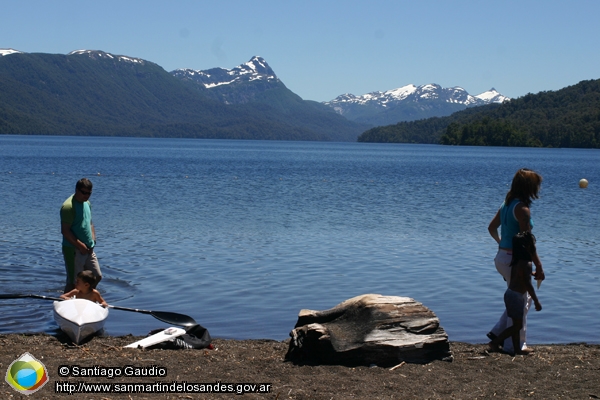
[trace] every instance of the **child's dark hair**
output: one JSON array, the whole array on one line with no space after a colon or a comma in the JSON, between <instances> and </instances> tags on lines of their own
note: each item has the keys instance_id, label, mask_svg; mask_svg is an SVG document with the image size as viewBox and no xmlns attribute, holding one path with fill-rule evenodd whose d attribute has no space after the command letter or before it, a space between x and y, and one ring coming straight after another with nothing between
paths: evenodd
<instances>
[{"instance_id":1,"label":"child's dark hair","mask_svg":"<svg viewBox=\"0 0 600 400\"><path fill-rule=\"evenodd\" d=\"M96 279L92 272L88 270L84 270L86 271L82 271L77 274L77 278L81 279L84 283L89 283L92 288L94 287L96 283Z\"/></svg>"},{"instance_id":2,"label":"child's dark hair","mask_svg":"<svg viewBox=\"0 0 600 400\"><path fill-rule=\"evenodd\" d=\"M519 261L519 260L530 261L532 260L532 255L536 250L535 246L536 240L535 236L529 231L516 234L513 238L512 243L513 247L512 250L512 254L511 267Z\"/></svg>"}]
</instances>

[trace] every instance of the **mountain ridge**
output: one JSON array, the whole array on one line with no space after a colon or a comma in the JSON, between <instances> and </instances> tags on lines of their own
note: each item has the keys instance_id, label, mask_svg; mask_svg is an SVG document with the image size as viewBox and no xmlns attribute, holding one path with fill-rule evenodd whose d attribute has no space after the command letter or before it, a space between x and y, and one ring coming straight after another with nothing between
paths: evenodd
<instances>
[{"instance_id":1,"label":"mountain ridge","mask_svg":"<svg viewBox=\"0 0 600 400\"><path fill-rule=\"evenodd\" d=\"M475 96L470 95L466 90L458 86L446 88L434 83L417 86L412 84L385 91L377 91L358 96L348 93L341 95L330 101L322 103L334 109L338 113L353 121L366 123L376 126L388 125L399 122L446 116L469 107L480 106L508 101L511 99L502 95L493 88Z\"/></svg>"},{"instance_id":2,"label":"mountain ridge","mask_svg":"<svg viewBox=\"0 0 600 400\"><path fill-rule=\"evenodd\" d=\"M447 116L466 108L499 103L509 100L493 88L474 97L460 86L446 88L434 83L417 86L412 84L385 91L377 91L358 96L346 93L329 102L306 101L288 89L262 56L254 56L248 61L230 69L218 67L205 70L182 68L167 72L157 64L140 58L114 54L98 50L75 50L65 55L51 55L43 53L24 53L14 49L0 49L0 59L32 55L45 59L54 58L53 62L39 63L45 71L33 71L29 77L19 73L18 83L8 80L13 90L18 86L21 93L14 93L17 99L32 88L41 92L36 98L22 99L23 103L39 105L38 110L58 108L59 117L47 113L42 119L21 111L33 108L24 106L17 112L5 99L4 122L0 123L0 133L9 129L22 132L25 128L14 121L30 121L32 127L42 127L45 132L84 130L96 134L116 134L119 129L126 134L159 136L206 137L238 137L231 130L239 129L243 138L269 139L353 141L370 128L400 122ZM70 60L85 60L94 61L99 69L92 73L93 64L78 65ZM115 97L128 98L118 107L110 108ZM66 115L73 115L77 121L69 124L59 122ZM53 104L53 96L71 101ZM79 79L79 85L72 85L69 78ZM32 79L39 73L49 75L40 79ZM107 92L107 88L120 95L111 97ZM270 131L277 129L283 130L281 135ZM99 104L93 104L91 98L96 98ZM190 104L182 104L181 99L185 99ZM79 99L69 98L76 93Z\"/></svg>"},{"instance_id":3,"label":"mountain ridge","mask_svg":"<svg viewBox=\"0 0 600 400\"><path fill-rule=\"evenodd\" d=\"M265 81L257 79L216 87L212 90L201 90L199 85L178 79L153 62L129 56L119 56L99 50L76 50L66 55L39 53L25 53L12 49L1 49L0 56L0 133L181 137L290 140L319 140L354 141L368 126L351 122L316 102L305 101L287 89L278 79L273 81L274 86L264 85ZM244 101L223 101L215 98L215 93L220 93L217 97L227 96L244 98L244 93L252 94ZM237 73L252 76L252 68L247 63ZM259 69L254 63L258 72L269 72L268 68ZM234 91L227 92L227 87L235 87Z\"/></svg>"},{"instance_id":4,"label":"mountain ridge","mask_svg":"<svg viewBox=\"0 0 600 400\"><path fill-rule=\"evenodd\" d=\"M196 70L189 68L183 68L174 70L169 73L183 80L192 80L202 85L207 89L223 85L226 85L242 81L244 77L249 81L258 80L273 81L280 82L275 73L263 58L259 56L253 56L249 61L231 69L217 67L206 70Z\"/></svg>"}]
</instances>

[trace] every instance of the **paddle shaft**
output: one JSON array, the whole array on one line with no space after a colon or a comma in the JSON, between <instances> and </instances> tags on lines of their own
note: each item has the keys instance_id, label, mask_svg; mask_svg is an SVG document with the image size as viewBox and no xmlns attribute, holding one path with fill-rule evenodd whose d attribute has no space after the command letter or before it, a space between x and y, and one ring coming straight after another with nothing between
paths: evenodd
<instances>
[{"instance_id":1,"label":"paddle shaft","mask_svg":"<svg viewBox=\"0 0 600 400\"><path fill-rule=\"evenodd\" d=\"M137 312L147 314L152 314L153 312L153 311L137 309L124 307L111 305L108 305L109 308L126 311Z\"/></svg>"},{"instance_id":2,"label":"paddle shaft","mask_svg":"<svg viewBox=\"0 0 600 400\"><path fill-rule=\"evenodd\" d=\"M197 324L197 322L192 318L186 315L170 312L155 311L135 309L117 306L110 305L107 307L113 308L119 310L138 312L151 315L155 318L162 321L170 324L189 327Z\"/></svg>"}]
</instances>

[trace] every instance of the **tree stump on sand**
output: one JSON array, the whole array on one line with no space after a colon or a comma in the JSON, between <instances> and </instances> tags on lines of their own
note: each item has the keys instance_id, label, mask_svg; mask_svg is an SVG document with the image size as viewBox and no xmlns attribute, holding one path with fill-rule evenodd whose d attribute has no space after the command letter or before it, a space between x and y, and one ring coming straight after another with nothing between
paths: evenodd
<instances>
[{"instance_id":1,"label":"tree stump on sand","mask_svg":"<svg viewBox=\"0 0 600 400\"><path fill-rule=\"evenodd\" d=\"M295 328L290 332L291 340L285 359L296 363L319 364L333 364L353 366L375 364L382 367L394 366L403 361L413 363L426 363L436 360L452 360L447 334L440 325L437 316L425 306L411 298L373 294L366 294L349 299L331 309L323 311L301 310Z\"/></svg>"}]
</instances>

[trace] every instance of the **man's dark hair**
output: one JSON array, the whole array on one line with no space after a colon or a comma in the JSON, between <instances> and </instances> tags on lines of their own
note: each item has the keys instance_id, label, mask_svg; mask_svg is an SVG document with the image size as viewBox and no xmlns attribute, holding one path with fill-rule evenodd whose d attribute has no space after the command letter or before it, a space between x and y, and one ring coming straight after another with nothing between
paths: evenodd
<instances>
[{"instance_id":1,"label":"man's dark hair","mask_svg":"<svg viewBox=\"0 0 600 400\"><path fill-rule=\"evenodd\" d=\"M89 179L85 178L81 178L76 184L76 190L85 189L89 191L91 191L93 187L93 186L92 182Z\"/></svg>"}]
</instances>

